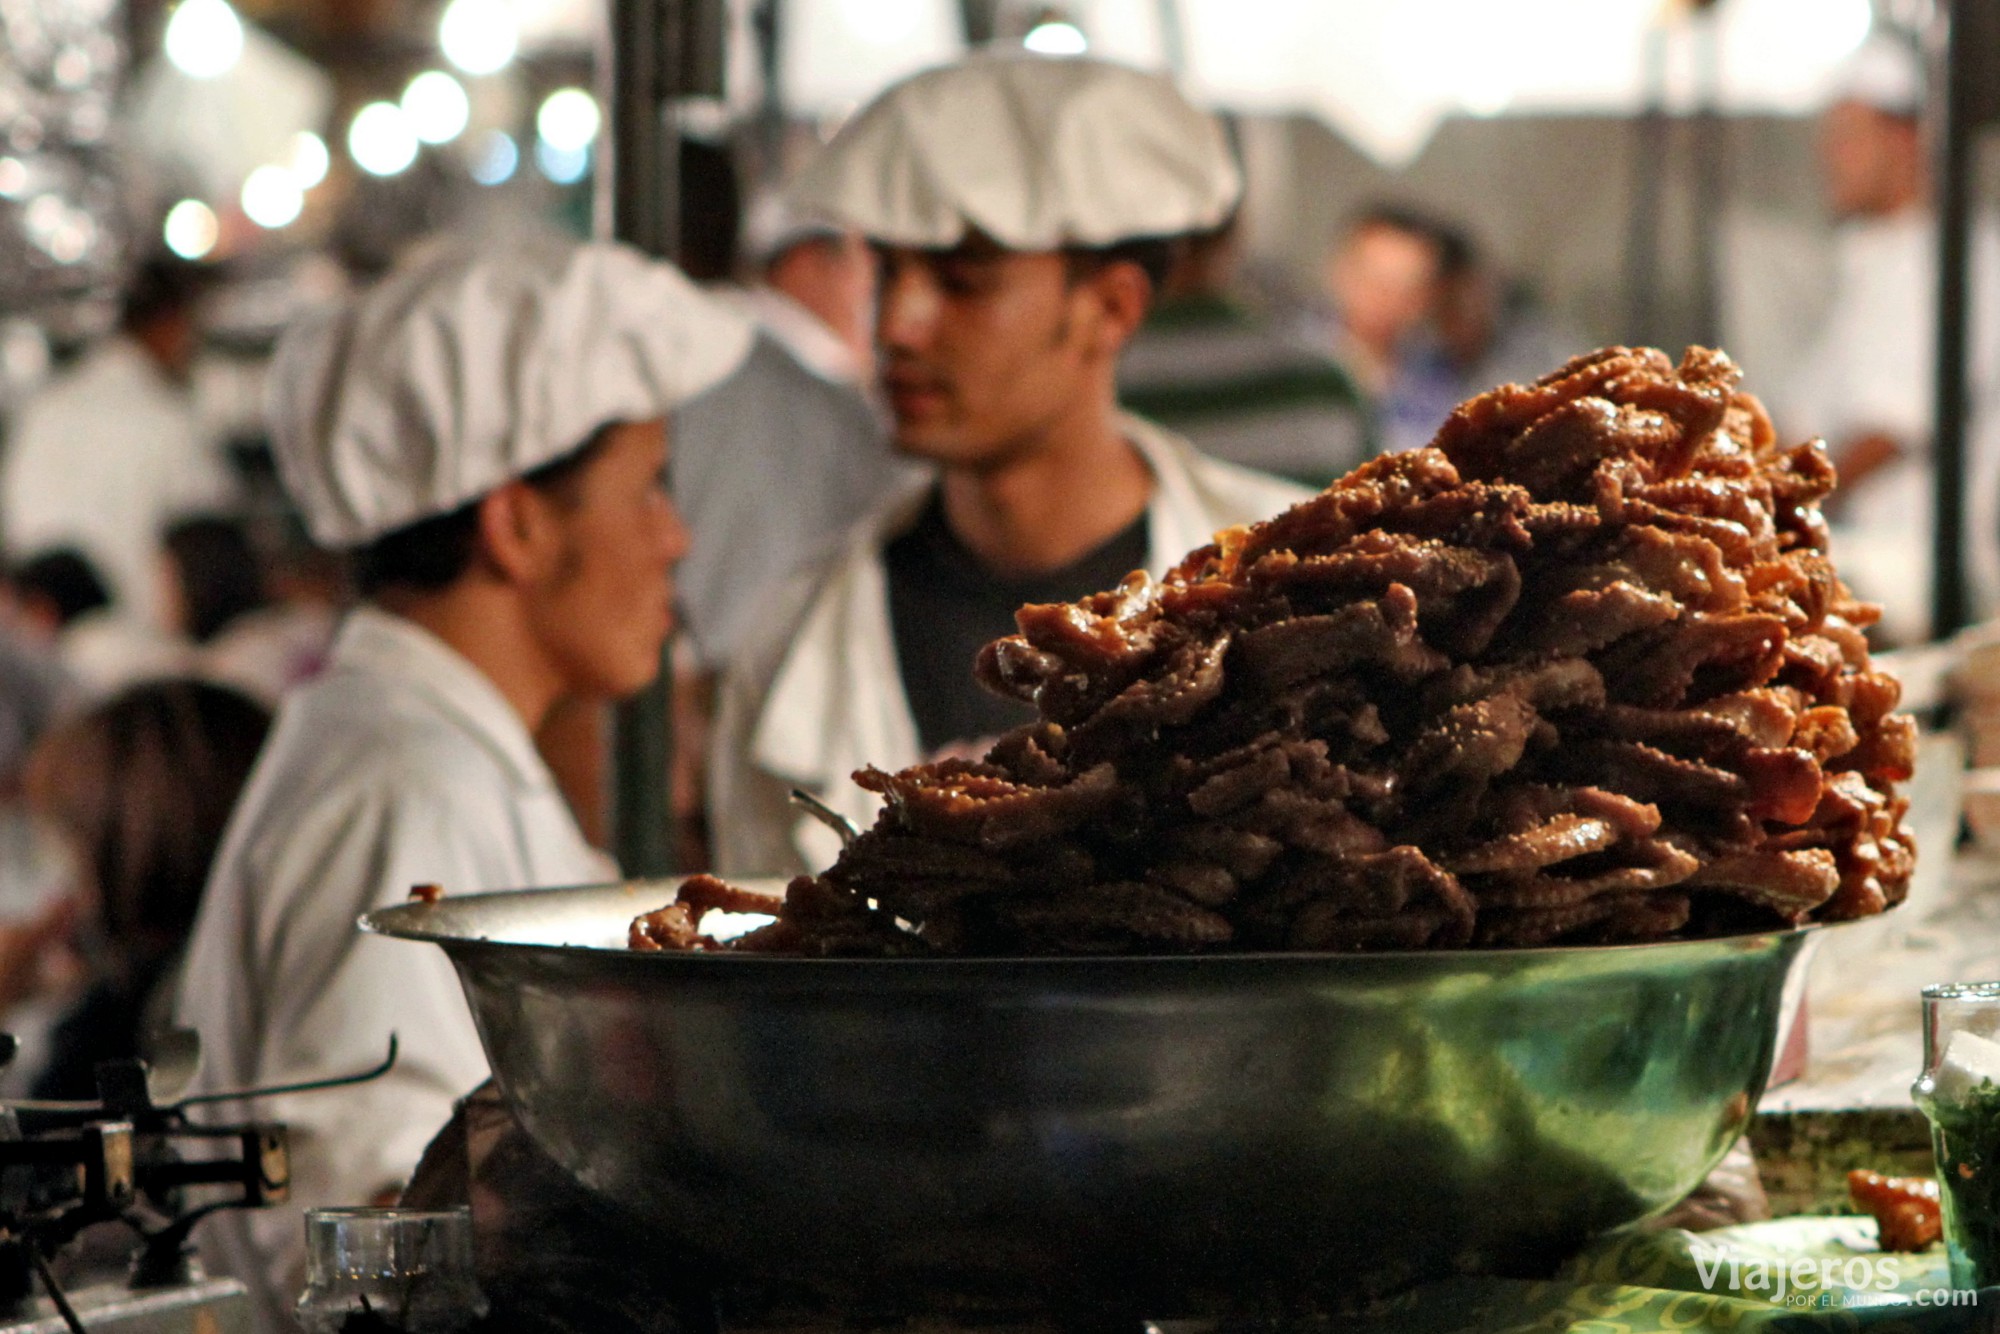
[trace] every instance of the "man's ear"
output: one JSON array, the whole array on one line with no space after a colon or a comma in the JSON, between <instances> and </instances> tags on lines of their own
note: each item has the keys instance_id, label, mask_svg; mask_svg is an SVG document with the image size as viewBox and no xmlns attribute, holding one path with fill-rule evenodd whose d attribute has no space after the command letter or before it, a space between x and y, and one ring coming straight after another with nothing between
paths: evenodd
<instances>
[{"instance_id":1,"label":"man's ear","mask_svg":"<svg viewBox=\"0 0 2000 1334\"><path fill-rule=\"evenodd\" d=\"M531 583L539 577L548 558L550 532L544 499L533 488L518 479L499 486L482 498L478 507L479 553L484 562L507 583Z\"/></svg>"},{"instance_id":2,"label":"man's ear","mask_svg":"<svg viewBox=\"0 0 2000 1334\"><path fill-rule=\"evenodd\" d=\"M1152 301L1153 284L1139 263L1120 261L1104 265L1089 281L1097 296L1103 317L1100 323L1100 352L1115 359L1144 322Z\"/></svg>"}]
</instances>

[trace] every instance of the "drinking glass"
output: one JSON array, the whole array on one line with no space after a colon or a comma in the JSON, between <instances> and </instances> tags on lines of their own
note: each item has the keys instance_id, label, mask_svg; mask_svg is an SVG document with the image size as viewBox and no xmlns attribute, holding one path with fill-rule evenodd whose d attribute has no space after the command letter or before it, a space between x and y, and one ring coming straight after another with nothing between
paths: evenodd
<instances>
[{"instance_id":1,"label":"drinking glass","mask_svg":"<svg viewBox=\"0 0 2000 1334\"><path fill-rule=\"evenodd\" d=\"M1911 1092L1931 1123L1950 1278L1953 1288L1974 1289L2000 1284L2000 981L1930 986L1923 990L1924 1070Z\"/></svg>"},{"instance_id":2,"label":"drinking glass","mask_svg":"<svg viewBox=\"0 0 2000 1334\"><path fill-rule=\"evenodd\" d=\"M388 1208L326 1208L306 1211L308 1286L295 1309L306 1334L460 1334L486 1313L488 1307L475 1278L470 1210L462 1207L443 1210Z\"/></svg>"}]
</instances>

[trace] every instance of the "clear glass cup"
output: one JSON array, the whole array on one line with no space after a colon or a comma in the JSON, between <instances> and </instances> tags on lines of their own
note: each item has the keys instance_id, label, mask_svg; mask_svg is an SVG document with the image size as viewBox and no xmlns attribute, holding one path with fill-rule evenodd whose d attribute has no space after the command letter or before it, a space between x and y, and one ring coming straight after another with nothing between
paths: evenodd
<instances>
[{"instance_id":1,"label":"clear glass cup","mask_svg":"<svg viewBox=\"0 0 2000 1334\"><path fill-rule=\"evenodd\" d=\"M470 1211L463 1207L445 1210L386 1208L329 1208L306 1211L308 1285L295 1310L306 1334L459 1334L485 1315L488 1307L476 1279Z\"/></svg>"},{"instance_id":2,"label":"clear glass cup","mask_svg":"<svg viewBox=\"0 0 2000 1334\"><path fill-rule=\"evenodd\" d=\"M2000 1284L2000 982L1937 984L1923 989L1924 1068L1911 1093L1930 1121L1951 1284L1956 1289L1975 1289Z\"/></svg>"}]
</instances>

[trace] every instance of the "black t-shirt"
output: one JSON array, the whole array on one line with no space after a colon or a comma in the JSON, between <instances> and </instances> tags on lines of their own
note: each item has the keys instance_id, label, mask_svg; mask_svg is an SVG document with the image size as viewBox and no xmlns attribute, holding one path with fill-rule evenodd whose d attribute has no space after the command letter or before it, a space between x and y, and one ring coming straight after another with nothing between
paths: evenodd
<instances>
[{"instance_id":1,"label":"black t-shirt","mask_svg":"<svg viewBox=\"0 0 2000 1334\"><path fill-rule=\"evenodd\" d=\"M891 624L902 680L926 755L950 744L991 738L1033 718L1030 706L991 694L971 674L978 652L988 642L1015 632L1014 613L1023 604L1071 601L1096 591L1114 588L1128 574L1145 565L1149 535L1145 514L1092 552L1059 570L1023 577L998 576L987 569L948 527L940 495L935 490L915 526L889 544L884 552Z\"/></svg>"}]
</instances>

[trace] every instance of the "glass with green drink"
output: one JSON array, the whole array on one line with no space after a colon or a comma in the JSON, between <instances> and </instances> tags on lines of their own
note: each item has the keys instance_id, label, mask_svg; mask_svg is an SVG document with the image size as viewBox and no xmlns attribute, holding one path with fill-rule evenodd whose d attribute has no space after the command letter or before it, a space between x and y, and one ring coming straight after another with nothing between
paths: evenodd
<instances>
[{"instance_id":1,"label":"glass with green drink","mask_svg":"<svg viewBox=\"0 0 2000 1334\"><path fill-rule=\"evenodd\" d=\"M2000 981L1930 986L1923 990L1924 1069L1912 1092L1931 1123L1951 1284L1957 1289L1973 1289L2000 1285Z\"/></svg>"}]
</instances>

